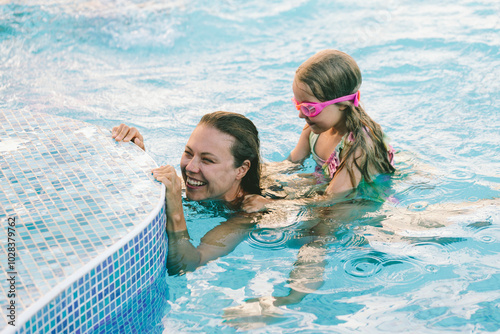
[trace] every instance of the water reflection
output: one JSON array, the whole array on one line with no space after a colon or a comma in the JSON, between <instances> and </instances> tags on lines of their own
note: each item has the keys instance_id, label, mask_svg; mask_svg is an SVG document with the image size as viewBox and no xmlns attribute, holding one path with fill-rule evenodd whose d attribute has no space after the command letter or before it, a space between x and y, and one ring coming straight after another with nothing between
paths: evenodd
<instances>
[{"instance_id":1,"label":"water reflection","mask_svg":"<svg viewBox=\"0 0 500 334\"><path fill-rule=\"evenodd\" d=\"M238 305L225 308L223 318L225 323L240 329L255 328L284 320L288 316L284 305L303 304L305 298L315 300L327 298L331 303L343 298L350 299L357 295L371 295L376 291L389 294L415 291L436 280L453 279L459 274L463 279L488 279L488 273L474 273L464 252L474 240L487 244L494 241L495 229L483 228L484 222L477 223L480 230L471 232L469 218L471 214L477 219L478 211L488 212L498 207L500 200L494 199L467 203L453 203L430 205L425 203L419 207L411 206L406 210L389 202L352 201L324 207L312 206L301 209L300 222L293 225L293 229L273 228L260 229L267 236L271 236L270 244L279 239L279 247L299 247L297 257L291 269L285 288L275 287L283 293L251 297ZM265 215L259 223L265 226ZM465 220L467 224L456 223Z\"/></svg>"},{"instance_id":2,"label":"water reflection","mask_svg":"<svg viewBox=\"0 0 500 334\"><path fill-rule=\"evenodd\" d=\"M329 1L236 1L103 1L34 0L27 2L2 1L0 14L3 19L0 37L1 108L27 113L37 110L112 127L119 120L139 127L150 144L148 150L159 164L176 163L189 133L204 112L222 109L242 112L255 122L261 135L264 157L275 162L287 157L303 125L290 106L291 82L299 62L325 46L346 50L358 60L365 74L362 96L370 114L379 121L398 148L398 171L393 178L394 199L362 217L337 221L328 214L303 210L303 203L288 203L272 212L233 253L188 275L165 280L170 289L168 307L143 311L165 313L165 331L234 332L220 324L223 308L241 305L246 298L288 294L287 280L300 248L318 239L325 244L324 286L310 294L297 306L279 307L286 317L268 331L355 332L388 332L497 331L499 224L498 185L499 101L498 50L500 44L499 1L469 1L371 2L357 0L348 4ZM284 194L290 199L314 196L323 189L307 191L299 187L291 169L270 192L278 198ZM206 209L190 223L204 232L213 219ZM319 226L315 214L326 221Z\"/></svg>"}]
</instances>

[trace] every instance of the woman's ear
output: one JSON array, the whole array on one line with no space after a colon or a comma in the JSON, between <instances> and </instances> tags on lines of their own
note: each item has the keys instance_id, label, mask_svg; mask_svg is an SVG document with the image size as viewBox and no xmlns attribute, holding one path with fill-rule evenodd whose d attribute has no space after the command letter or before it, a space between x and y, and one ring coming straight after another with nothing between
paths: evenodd
<instances>
[{"instance_id":1,"label":"woman's ear","mask_svg":"<svg viewBox=\"0 0 500 334\"><path fill-rule=\"evenodd\" d=\"M241 180L246 174L250 168L251 167L251 163L249 160L245 160L239 168L238 166L238 171L236 177L237 180Z\"/></svg>"}]
</instances>

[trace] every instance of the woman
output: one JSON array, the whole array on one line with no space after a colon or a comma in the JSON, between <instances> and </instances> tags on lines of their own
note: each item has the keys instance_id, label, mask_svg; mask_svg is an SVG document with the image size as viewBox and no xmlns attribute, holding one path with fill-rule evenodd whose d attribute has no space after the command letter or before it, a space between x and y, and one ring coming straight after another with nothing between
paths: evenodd
<instances>
[{"instance_id":1,"label":"woman","mask_svg":"<svg viewBox=\"0 0 500 334\"><path fill-rule=\"evenodd\" d=\"M166 186L166 200L167 232L169 245L167 263L169 274L179 274L196 269L209 261L230 253L247 235L253 226L251 217L236 216L221 224L210 231L202 238L200 245L196 248L191 244L182 204L182 184L185 186L187 199L195 201L217 200L236 211L251 205L253 199L261 194L260 181L260 143L255 125L246 117L236 113L219 111L204 115L190 137L183 153L180 164L182 180L178 177L174 168L168 165L153 169L153 176ZM122 124L113 129L112 137L118 141L133 142L144 150L143 136L135 129Z\"/></svg>"}]
</instances>

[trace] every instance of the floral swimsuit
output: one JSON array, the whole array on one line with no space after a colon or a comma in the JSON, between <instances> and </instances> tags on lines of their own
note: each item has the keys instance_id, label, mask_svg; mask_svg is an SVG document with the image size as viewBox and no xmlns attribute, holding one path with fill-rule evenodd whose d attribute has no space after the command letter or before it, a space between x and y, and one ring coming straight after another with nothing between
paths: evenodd
<instances>
[{"instance_id":1,"label":"floral swimsuit","mask_svg":"<svg viewBox=\"0 0 500 334\"><path fill-rule=\"evenodd\" d=\"M349 142L354 142L354 137L352 132L343 136L333 152L330 156L326 161L321 158L316 154L315 150L315 146L318 139L319 135L311 131L309 138L309 142L311 150L312 156L316 163L315 171L314 173L318 179L318 183L320 183L331 180L340 165L340 157L341 153L345 146L346 141ZM386 144L388 151L388 157L391 165L394 165L394 155L395 151L390 144Z\"/></svg>"}]
</instances>

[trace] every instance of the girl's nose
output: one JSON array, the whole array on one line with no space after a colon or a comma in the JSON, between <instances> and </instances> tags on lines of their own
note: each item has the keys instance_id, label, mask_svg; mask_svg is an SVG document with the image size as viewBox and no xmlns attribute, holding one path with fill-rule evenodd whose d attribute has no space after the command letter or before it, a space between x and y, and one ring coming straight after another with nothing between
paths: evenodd
<instances>
[{"instance_id":1,"label":"girl's nose","mask_svg":"<svg viewBox=\"0 0 500 334\"><path fill-rule=\"evenodd\" d=\"M302 111L303 110L299 110L299 116L298 114L299 118L305 119L307 116L304 115Z\"/></svg>"}]
</instances>

